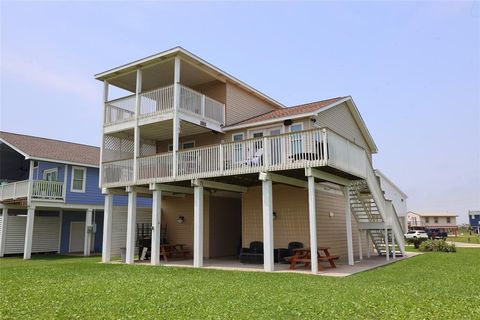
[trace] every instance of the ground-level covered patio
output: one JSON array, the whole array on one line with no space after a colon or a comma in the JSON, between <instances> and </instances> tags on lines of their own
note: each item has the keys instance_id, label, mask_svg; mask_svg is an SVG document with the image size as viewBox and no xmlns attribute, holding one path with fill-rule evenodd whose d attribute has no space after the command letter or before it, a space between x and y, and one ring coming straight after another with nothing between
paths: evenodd
<instances>
[{"instance_id":1,"label":"ground-level covered patio","mask_svg":"<svg viewBox=\"0 0 480 320\"><path fill-rule=\"evenodd\" d=\"M316 274L319 275L337 277L346 277L361 272L370 270L412 257L416 256L420 253L414 252L409 252L403 257L399 257L386 261L385 257L376 255L362 260L356 261L354 265L349 265L347 259L340 259L335 262L337 268L332 268L326 263L322 263L323 269ZM202 268L219 270L240 271L263 272L264 268L262 264L250 264L240 263L237 257L229 258L204 259ZM302 267L301 265L294 270L290 270L290 265L277 263L274 267L275 272L282 272L308 274L312 274L310 268ZM182 267L193 268L193 259L174 259L167 262L164 262L160 265L170 267ZM151 266L150 261L147 260L135 262L140 265L147 265ZM114 261L111 263L122 263L119 261Z\"/></svg>"}]
</instances>

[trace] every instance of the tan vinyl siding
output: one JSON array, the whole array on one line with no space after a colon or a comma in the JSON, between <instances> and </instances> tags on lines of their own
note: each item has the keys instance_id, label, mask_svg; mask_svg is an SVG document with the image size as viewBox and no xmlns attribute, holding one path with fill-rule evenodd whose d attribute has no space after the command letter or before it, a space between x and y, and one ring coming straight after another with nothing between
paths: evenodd
<instances>
[{"instance_id":1,"label":"tan vinyl siding","mask_svg":"<svg viewBox=\"0 0 480 320\"><path fill-rule=\"evenodd\" d=\"M230 83L226 83L226 125L228 125L242 121L268 112L276 109L274 106L263 100L258 98L244 90Z\"/></svg>"},{"instance_id":2,"label":"tan vinyl siding","mask_svg":"<svg viewBox=\"0 0 480 320\"><path fill-rule=\"evenodd\" d=\"M287 247L288 243L294 241L301 241L307 248L309 244L308 197L307 190L276 184L273 188L273 206L277 216L274 222L274 248ZM317 188L316 198L317 214L317 240L318 246L329 246L333 254L339 255L344 259L347 255L346 231L345 222L344 199L343 195L337 195ZM251 187L245 194L243 200L243 220L242 227L243 231L242 246L247 248L251 241L263 241L262 220L262 196L261 187ZM354 254L358 255L359 248L358 241L358 234L355 221L352 217L354 250ZM363 238L362 245L365 255L366 251L366 242ZM333 216L329 217L332 211Z\"/></svg>"},{"instance_id":3,"label":"tan vinyl siding","mask_svg":"<svg viewBox=\"0 0 480 320\"><path fill-rule=\"evenodd\" d=\"M199 85L193 87L191 88L207 96L220 102L225 103L226 101L226 84L218 81L214 81L210 82Z\"/></svg>"},{"instance_id":4,"label":"tan vinyl siding","mask_svg":"<svg viewBox=\"0 0 480 320\"><path fill-rule=\"evenodd\" d=\"M364 148L368 153L372 153L368 145L347 105L344 103L340 105L326 110L319 113L316 124L321 127L327 127L346 138Z\"/></svg>"},{"instance_id":5,"label":"tan vinyl siding","mask_svg":"<svg viewBox=\"0 0 480 320\"><path fill-rule=\"evenodd\" d=\"M184 244L193 256L193 195L187 195L184 197L178 197L166 196L162 197L162 204L161 225L167 225L167 239L169 244ZM121 248L126 246L127 209L127 207L121 206L113 208L112 235L112 241L111 252L113 256L118 256ZM209 212L209 197L204 197L204 255L207 259L209 250L208 234L209 226L208 222ZM136 223L151 223L151 208L137 208L137 215ZM176 220L180 216L184 216L184 224L178 224ZM135 253L138 254L137 249L135 247Z\"/></svg>"}]
</instances>

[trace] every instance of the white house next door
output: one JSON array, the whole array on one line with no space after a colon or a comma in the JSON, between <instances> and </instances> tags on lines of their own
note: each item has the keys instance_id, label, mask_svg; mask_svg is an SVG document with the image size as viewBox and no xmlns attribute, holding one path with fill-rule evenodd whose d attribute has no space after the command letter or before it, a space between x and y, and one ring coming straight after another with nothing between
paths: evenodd
<instances>
[{"instance_id":1,"label":"white house next door","mask_svg":"<svg viewBox=\"0 0 480 320\"><path fill-rule=\"evenodd\" d=\"M85 222L83 221L73 221L70 225L70 230L69 251L70 253L77 252L83 252L84 247L85 233Z\"/></svg>"}]
</instances>

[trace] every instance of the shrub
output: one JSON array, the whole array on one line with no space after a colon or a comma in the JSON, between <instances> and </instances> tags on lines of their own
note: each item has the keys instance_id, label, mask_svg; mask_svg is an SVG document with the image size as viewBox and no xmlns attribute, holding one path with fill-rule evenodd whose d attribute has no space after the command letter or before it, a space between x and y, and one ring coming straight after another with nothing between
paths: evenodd
<instances>
[{"instance_id":1,"label":"shrub","mask_svg":"<svg viewBox=\"0 0 480 320\"><path fill-rule=\"evenodd\" d=\"M410 244L413 244L416 249L419 249L420 244L425 241L429 239L425 238L412 238L414 239L409 238L411 239L406 239L406 242Z\"/></svg>"},{"instance_id":2,"label":"shrub","mask_svg":"<svg viewBox=\"0 0 480 320\"><path fill-rule=\"evenodd\" d=\"M419 247L419 250L423 252L456 252L456 248L454 243L450 244L443 240L429 240L422 242Z\"/></svg>"}]
</instances>

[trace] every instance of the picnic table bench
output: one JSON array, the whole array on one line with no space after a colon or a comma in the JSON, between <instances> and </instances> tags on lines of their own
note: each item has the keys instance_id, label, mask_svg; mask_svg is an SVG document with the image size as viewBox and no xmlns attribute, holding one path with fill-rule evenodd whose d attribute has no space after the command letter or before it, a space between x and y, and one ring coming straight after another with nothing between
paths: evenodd
<instances>
[{"instance_id":1,"label":"picnic table bench","mask_svg":"<svg viewBox=\"0 0 480 320\"><path fill-rule=\"evenodd\" d=\"M167 262L169 258L173 257L174 256L180 256L184 258L188 258L187 257L190 252L185 246L184 244L162 244L160 247L160 258L163 258L165 262Z\"/></svg>"},{"instance_id":2,"label":"picnic table bench","mask_svg":"<svg viewBox=\"0 0 480 320\"><path fill-rule=\"evenodd\" d=\"M303 263L305 267L311 267L311 250L308 248L301 248L299 249L293 249L294 256L288 258L290 265L289 270L295 270L297 263ZM317 247L317 253L318 269L320 272L323 268L320 263L320 262L324 261L328 261L332 268L336 268L334 260L339 259L339 256L331 255L329 251L329 247Z\"/></svg>"}]
</instances>

